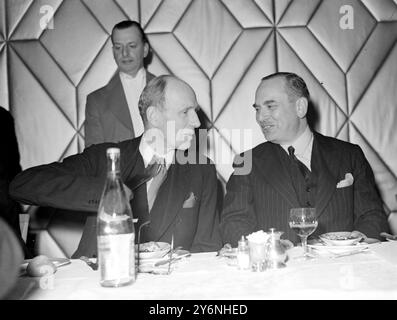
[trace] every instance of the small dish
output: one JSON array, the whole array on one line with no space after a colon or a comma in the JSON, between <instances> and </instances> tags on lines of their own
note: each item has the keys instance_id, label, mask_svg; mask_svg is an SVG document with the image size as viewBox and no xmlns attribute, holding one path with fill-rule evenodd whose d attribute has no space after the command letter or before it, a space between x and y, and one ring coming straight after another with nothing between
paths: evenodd
<instances>
[{"instance_id":1,"label":"small dish","mask_svg":"<svg viewBox=\"0 0 397 320\"><path fill-rule=\"evenodd\" d=\"M168 270L168 266L170 262L168 255L163 256L165 257L150 259L141 259L139 262L139 272L144 273L166 274ZM179 249L174 252L172 256L171 263L172 266L176 265L179 261L191 256L190 252L186 250Z\"/></svg>"},{"instance_id":2,"label":"small dish","mask_svg":"<svg viewBox=\"0 0 397 320\"><path fill-rule=\"evenodd\" d=\"M221 256L225 258L226 260L227 265L232 266L237 266L237 248L228 248L228 249L223 251L221 255Z\"/></svg>"},{"instance_id":3,"label":"small dish","mask_svg":"<svg viewBox=\"0 0 397 320\"><path fill-rule=\"evenodd\" d=\"M140 252L139 253L139 259L156 259L161 258L170 251L170 244L169 244L165 242L158 242L150 241L152 242L141 243L139 247ZM135 249L137 250L138 245L135 245Z\"/></svg>"},{"instance_id":4,"label":"small dish","mask_svg":"<svg viewBox=\"0 0 397 320\"><path fill-rule=\"evenodd\" d=\"M339 254L346 253L359 250L363 250L369 248L369 245L365 243L357 243L353 245L341 246L328 245L320 243L316 244L308 244L308 247L315 250L317 253L324 254L331 253L335 254Z\"/></svg>"},{"instance_id":5,"label":"small dish","mask_svg":"<svg viewBox=\"0 0 397 320\"><path fill-rule=\"evenodd\" d=\"M330 232L320 235L319 238L326 244L332 246L349 246L354 245L361 241L363 237L355 236L351 237L351 232Z\"/></svg>"}]
</instances>

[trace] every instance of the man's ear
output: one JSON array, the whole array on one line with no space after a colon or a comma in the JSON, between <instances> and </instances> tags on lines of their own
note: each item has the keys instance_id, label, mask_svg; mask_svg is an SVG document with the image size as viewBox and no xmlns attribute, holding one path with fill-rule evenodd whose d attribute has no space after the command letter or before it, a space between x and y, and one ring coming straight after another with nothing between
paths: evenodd
<instances>
[{"instance_id":1,"label":"man's ear","mask_svg":"<svg viewBox=\"0 0 397 320\"><path fill-rule=\"evenodd\" d=\"M149 106L146 110L146 115L148 123L151 124L152 127L158 127L159 121L159 119L158 108L157 108L153 106Z\"/></svg>"},{"instance_id":2,"label":"man's ear","mask_svg":"<svg viewBox=\"0 0 397 320\"><path fill-rule=\"evenodd\" d=\"M143 57L146 58L149 52L149 44L146 42L144 42L144 53Z\"/></svg>"},{"instance_id":3,"label":"man's ear","mask_svg":"<svg viewBox=\"0 0 397 320\"><path fill-rule=\"evenodd\" d=\"M305 97L301 97L296 100L296 109L298 117L302 119L303 118L306 116L308 109L308 101Z\"/></svg>"}]
</instances>

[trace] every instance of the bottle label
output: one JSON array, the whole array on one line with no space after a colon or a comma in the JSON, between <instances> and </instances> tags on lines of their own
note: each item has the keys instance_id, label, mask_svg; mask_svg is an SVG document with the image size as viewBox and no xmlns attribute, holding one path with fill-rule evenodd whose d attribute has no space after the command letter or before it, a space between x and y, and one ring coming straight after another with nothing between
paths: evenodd
<instances>
[{"instance_id":1,"label":"bottle label","mask_svg":"<svg viewBox=\"0 0 397 320\"><path fill-rule=\"evenodd\" d=\"M106 235L98 236L98 257L101 273L101 280L105 281L129 278L135 278L135 255L134 236L133 232L128 234Z\"/></svg>"}]
</instances>

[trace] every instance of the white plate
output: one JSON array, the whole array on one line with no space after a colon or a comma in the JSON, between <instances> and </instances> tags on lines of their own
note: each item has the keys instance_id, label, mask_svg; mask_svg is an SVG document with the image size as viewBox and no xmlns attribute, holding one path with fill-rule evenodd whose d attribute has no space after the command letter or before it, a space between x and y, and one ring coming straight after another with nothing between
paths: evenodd
<instances>
[{"instance_id":1,"label":"white plate","mask_svg":"<svg viewBox=\"0 0 397 320\"><path fill-rule=\"evenodd\" d=\"M165 242L156 242L150 241L152 242L141 243L140 246L139 259L156 259L164 257L164 256L170 249L170 244L169 244ZM137 245L135 245L135 249L137 250Z\"/></svg>"},{"instance_id":2,"label":"white plate","mask_svg":"<svg viewBox=\"0 0 397 320\"><path fill-rule=\"evenodd\" d=\"M163 271L167 271L168 270L169 260L169 256L168 254L160 258L146 259L140 259L139 262L139 272L148 273L146 272L151 272L156 273L156 271L159 271L159 273L163 273ZM191 255L189 251L185 250L176 250L172 255L172 260L171 264L173 265L181 259L185 257L187 257Z\"/></svg>"},{"instance_id":3,"label":"white plate","mask_svg":"<svg viewBox=\"0 0 397 320\"><path fill-rule=\"evenodd\" d=\"M369 247L370 246L366 243L357 243L359 244L344 246L337 246L321 244L308 244L308 248L309 247L321 253L322 252L341 253L345 253L358 250L364 249Z\"/></svg>"},{"instance_id":4,"label":"white plate","mask_svg":"<svg viewBox=\"0 0 397 320\"><path fill-rule=\"evenodd\" d=\"M326 233L319 236L321 240L327 244L327 245L338 246L348 246L356 244L363 238L361 237L351 237L351 232L328 232L330 233Z\"/></svg>"}]
</instances>

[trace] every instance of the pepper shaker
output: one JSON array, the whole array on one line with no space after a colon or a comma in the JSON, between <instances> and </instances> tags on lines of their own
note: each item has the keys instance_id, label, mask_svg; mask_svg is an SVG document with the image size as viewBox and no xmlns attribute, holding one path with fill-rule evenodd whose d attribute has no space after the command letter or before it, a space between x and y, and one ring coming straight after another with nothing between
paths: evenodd
<instances>
[{"instance_id":1,"label":"pepper shaker","mask_svg":"<svg viewBox=\"0 0 397 320\"><path fill-rule=\"evenodd\" d=\"M237 256L238 265L239 269L244 270L249 269L249 265L250 261L249 256L249 249L248 242L243 235L242 238L238 241Z\"/></svg>"}]
</instances>

